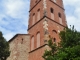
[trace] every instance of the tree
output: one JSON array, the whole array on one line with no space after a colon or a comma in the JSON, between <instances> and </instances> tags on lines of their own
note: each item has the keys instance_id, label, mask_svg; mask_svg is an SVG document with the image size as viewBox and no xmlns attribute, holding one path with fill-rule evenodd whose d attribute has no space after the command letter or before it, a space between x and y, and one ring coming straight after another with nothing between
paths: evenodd
<instances>
[{"instance_id":1,"label":"tree","mask_svg":"<svg viewBox=\"0 0 80 60\"><path fill-rule=\"evenodd\" d=\"M62 30L60 33L60 38L61 40L58 46L56 46L53 44L50 45L50 41L52 44L52 39L50 39L48 45L51 49L52 50L47 51L49 50L46 50L43 56L44 59L47 60L80 60L80 32L79 32L74 29L74 25L72 28L65 28L63 32ZM57 47L53 49L51 46ZM54 50L57 49L56 51ZM55 55L54 53L55 51ZM50 55L50 53L51 53L51 54ZM49 58L49 56L50 56L50 57Z\"/></svg>"},{"instance_id":2,"label":"tree","mask_svg":"<svg viewBox=\"0 0 80 60\"><path fill-rule=\"evenodd\" d=\"M48 42L48 46L52 49L48 50L46 48L44 55L42 57L46 60L55 60L55 56L56 54L57 48L56 44L53 44L52 39L51 37L49 41Z\"/></svg>"},{"instance_id":3,"label":"tree","mask_svg":"<svg viewBox=\"0 0 80 60\"><path fill-rule=\"evenodd\" d=\"M9 46L8 42L7 42L3 36L2 32L0 32L0 60L6 60L9 55L10 55Z\"/></svg>"}]
</instances>

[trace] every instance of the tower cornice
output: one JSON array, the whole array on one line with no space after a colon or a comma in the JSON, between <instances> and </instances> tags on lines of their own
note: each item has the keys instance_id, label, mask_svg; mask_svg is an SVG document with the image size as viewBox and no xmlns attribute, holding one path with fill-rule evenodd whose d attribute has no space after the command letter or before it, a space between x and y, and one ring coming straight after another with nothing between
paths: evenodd
<instances>
[{"instance_id":1,"label":"tower cornice","mask_svg":"<svg viewBox=\"0 0 80 60\"><path fill-rule=\"evenodd\" d=\"M45 44L29 52L30 53L34 52L35 51L44 47L49 44Z\"/></svg>"},{"instance_id":2,"label":"tower cornice","mask_svg":"<svg viewBox=\"0 0 80 60\"><path fill-rule=\"evenodd\" d=\"M32 11L34 7L36 7L41 0L39 0L38 3L36 3L29 11L30 13L31 9Z\"/></svg>"},{"instance_id":3,"label":"tower cornice","mask_svg":"<svg viewBox=\"0 0 80 60\"><path fill-rule=\"evenodd\" d=\"M41 3L41 0L39 0L38 3L36 3L29 11L29 12L33 10L38 4L40 1ZM50 1L62 9L65 10L64 8L60 6L56 3L51 0Z\"/></svg>"},{"instance_id":4,"label":"tower cornice","mask_svg":"<svg viewBox=\"0 0 80 60\"><path fill-rule=\"evenodd\" d=\"M63 25L50 18L47 16L43 16L40 20L30 27L27 29L30 30L32 28L41 21L45 18L45 17L53 22L54 22L65 28L66 26Z\"/></svg>"}]
</instances>

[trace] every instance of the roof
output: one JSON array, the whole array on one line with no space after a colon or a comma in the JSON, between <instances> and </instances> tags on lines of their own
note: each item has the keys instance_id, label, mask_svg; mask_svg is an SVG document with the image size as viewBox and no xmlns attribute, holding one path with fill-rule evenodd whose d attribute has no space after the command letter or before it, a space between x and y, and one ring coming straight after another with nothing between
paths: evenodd
<instances>
[{"instance_id":1,"label":"roof","mask_svg":"<svg viewBox=\"0 0 80 60\"><path fill-rule=\"evenodd\" d=\"M10 43L12 41L19 35L31 35L29 34L17 34L11 38L8 42Z\"/></svg>"}]
</instances>

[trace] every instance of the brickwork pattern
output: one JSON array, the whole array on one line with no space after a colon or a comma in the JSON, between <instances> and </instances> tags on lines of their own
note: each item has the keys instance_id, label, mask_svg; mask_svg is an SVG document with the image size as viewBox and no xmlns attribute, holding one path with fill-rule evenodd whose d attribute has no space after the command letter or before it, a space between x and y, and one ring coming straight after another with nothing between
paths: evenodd
<instances>
[{"instance_id":1,"label":"brickwork pattern","mask_svg":"<svg viewBox=\"0 0 80 60\"><path fill-rule=\"evenodd\" d=\"M28 58L29 54L28 54L30 47L30 36L28 35L26 35L22 34L24 35L19 35L14 38L11 42L9 42L10 47L10 51L11 51L10 55L7 60L28 60Z\"/></svg>"}]
</instances>

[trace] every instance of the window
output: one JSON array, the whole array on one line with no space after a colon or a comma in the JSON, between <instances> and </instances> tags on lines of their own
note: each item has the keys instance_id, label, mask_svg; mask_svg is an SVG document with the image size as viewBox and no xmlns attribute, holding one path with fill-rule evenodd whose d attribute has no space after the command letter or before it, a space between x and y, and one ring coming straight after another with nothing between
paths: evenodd
<instances>
[{"instance_id":1,"label":"window","mask_svg":"<svg viewBox=\"0 0 80 60\"><path fill-rule=\"evenodd\" d=\"M35 22L35 14L34 12L33 17L32 26Z\"/></svg>"},{"instance_id":2,"label":"window","mask_svg":"<svg viewBox=\"0 0 80 60\"><path fill-rule=\"evenodd\" d=\"M58 15L61 19L61 13L58 13Z\"/></svg>"},{"instance_id":3,"label":"window","mask_svg":"<svg viewBox=\"0 0 80 60\"><path fill-rule=\"evenodd\" d=\"M53 38L53 42L56 42L57 32L56 30L51 31L53 32L53 37L56 37L54 38Z\"/></svg>"},{"instance_id":4,"label":"window","mask_svg":"<svg viewBox=\"0 0 80 60\"><path fill-rule=\"evenodd\" d=\"M61 13L58 13L59 19L60 24L62 24L62 22Z\"/></svg>"},{"instance_id":5,"label":"window","mask_svg":"<svg viewBox=\"0 0 80 60\"><path fill-rule=\"evenodd\" d=\"M55 20L54 19L54 12L53 8L50 9L51 13L51 19Z\"/></svg>"},{"instance_id":6,"label":"window","mask_svg":"<svg viewBox=\"0 0 80 60\"><path fill-rule=\"evenodd\" d=\"M53 38L53 42L56 43L56 38Z\"/></svg>"},{"instance_id":7,"label":"window","mask_svg":"<svg viewBox=\"0 0 80 60\"><path fill-rule=\"evenodd\" d=\"M53 33L53 37L56 37L57 36L57 32L58 31L54 30L51 32Z\"/></svg>"},{"instance_id":8,"label":"window","mask_svg":"<svg viewBox=\"0 0 80 60\"><path fill-rule=\"evenodd\" d=\"M40 47L40 33L38 31L37 36L37 48Z\"/></svg>"},{"instance_id":9,"label":"window","mask_svg":"<svg viewBox=\"0 0 80 60\"><path fill-rule=\"evenodd\" d=\"M49 9L51 10L51 13L53 13L53 8Z\"/></svg>"},{"instance_id":10,"label":"window","mask_svg":"<svg viewBox=\"0 0 80 60\"><path fill-rule=\"evenodd\" d=\"M38 9L37 14L37 19L39 22L40 18L40 9Z\"/></svg>"},{"instance_id":11,"label":"window","mask_svg":"<svg viewBox=\"0 0 80 60\"><path fill-rule=\"evenodd\" d=\"M31 50L35 49L34 48L34 35L31 39Z\"/></svg>"}]
</instances>

